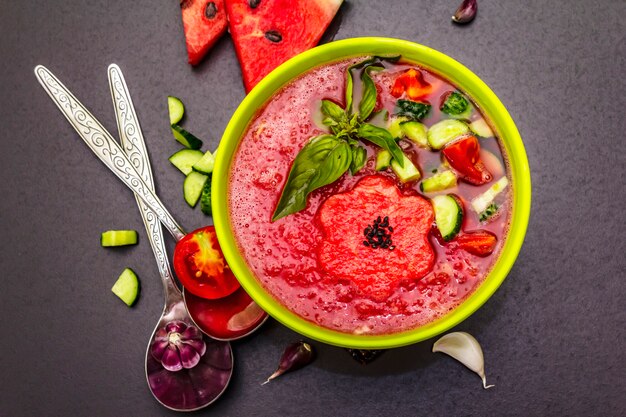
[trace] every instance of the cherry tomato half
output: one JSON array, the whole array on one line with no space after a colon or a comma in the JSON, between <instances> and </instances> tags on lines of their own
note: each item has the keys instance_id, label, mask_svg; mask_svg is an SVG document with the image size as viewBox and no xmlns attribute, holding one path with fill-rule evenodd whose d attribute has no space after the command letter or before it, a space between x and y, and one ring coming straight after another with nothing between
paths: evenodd
<instances>
[{"instance_id":1,"label":"cherry tomato half","mask_svg":"<svg viewBox=\"0 0 626 417\"><path fill-rule=\"evenodd\" d=\"M179 241L175 248L174 257L174 268L177 276L183 286L193 294L206 299L217 299L228 296L237 290L240 285L225 260L213 226L206 226L190 233Z\"/></svg>"}]
</instances>

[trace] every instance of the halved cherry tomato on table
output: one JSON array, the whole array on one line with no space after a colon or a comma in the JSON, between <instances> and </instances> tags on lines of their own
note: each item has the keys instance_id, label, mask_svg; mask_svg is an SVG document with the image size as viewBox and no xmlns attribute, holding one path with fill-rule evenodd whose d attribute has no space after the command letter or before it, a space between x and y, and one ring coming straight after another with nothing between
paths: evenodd
<instances>
[{"instance_id":1,"label":"halved cherry tomato on table","mask_svg":"<svg viewBox=\"0 0 626 417\"><path fill-rule=\"evenodd\" d=\"M432 85L425 80L423 74L419 71L415 69L409 69L396 78L391 93L394 97L399 98L405 91L411 100L417 100L429 94L432 90Z\"/></svg>"},{"instance_id":2,"label":"halved cherry tomato on table","mask_svg":"<svg viewBox=\"0 0 626 417\"><path fill-rule=\"evenodd\" d=\"M208 299L218 299L230 295L238 289L240 285L225 260L213 226L206 226L190 233L180 240L176 246L174 254L174 268L178 278L185 289L200 297Z\"/></svg>"},{"instance_id":3,"label":"halved cherry tomato on table","mask_svg":"<svg viewBox=\"0 0 626 417\"><path fill-rule=\"evenodd\" d=\"M467 135L446 145L443 149L442 152L451 167L460 174L461 177L468 182L475 185L481 185L487 183L493 179L492 174L487 169L480 158L480 146L477 138L472 135Z\"/></svg>"},{"instance_id":4,"label":"halved cherry tomato on table","mask_svg":"<svg viewBox=\"0 0 626 417\"><path fill-rule=\"evenodd\" d=\"M488 231L482 230L463 233L458 235L455 241L459 246L462 249L477 256L484 257L490 255L494 250L497 243L497 239L496 235Z\"/></svg>"}]
</instances>

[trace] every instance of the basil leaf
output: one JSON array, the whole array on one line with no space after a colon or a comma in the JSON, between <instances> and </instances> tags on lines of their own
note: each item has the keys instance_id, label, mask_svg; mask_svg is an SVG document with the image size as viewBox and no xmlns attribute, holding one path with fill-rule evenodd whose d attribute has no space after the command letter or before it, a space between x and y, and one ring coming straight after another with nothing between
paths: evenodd
<instances>
[{"instance_id":1,"label":"basil leaf","mask_svg":"<svg viewBox=\"0 0 626 417\"><path fill-rule=\"evenodd\" d=\"M431 106L429 103L417 102L409 100L404 100L400 99L402 100L398 100L396 104L399 110L396 114L400 116L406 116L414 120L420 121L427 115L431 108Z\"/></svg>"},{"instance_id":2,"label":"basil leaf","mask_svg":"<svg viewBox=\"0 0 626 417\"><path fill-rule=\"evenodd\" d=\"M364 167L367 160L367 152L365 148L361 146L356 145L351 147L352 156L352 160L350 166L350 171L352 175L356 174L359 171Z\"/></svg>"},{"instance_id":3,"label":"basil leaf","mask_svg":"<svg viewBox=\"0 0 626 417\"><path fill-rule=\"evenodd\" d=\"M363 139L367 140L384 149L390 152L392 156L398 163L402 167L404 167L404 156L402 151L392 136L387 130L370 124L364 123L359 128L357 134Z\"/></svg>"},{"instance_id":4,"label":"basil leaf","mask_svg":"<svg viewBox=\"0 0 626 417\"><path fill-rule=\"evenodd\" d=\"M465 111L468 108L469 104L468 100L464 96L457 92L451 92L447 97L441 107L441 112L451 115L459 115Z\"/></svg>"},{"instance_id":5,"label":"basil leaf","mask_svg":"<svg viewBox=\"0 0 626 417\"><path fill-rule=\"evenodd\" d=\"M353 65L348 67L346 71L346 92L345 90L346 105L345 110L347 114L352 114L353 92L353 88L352 69L360 69L376 63L381 63L385 61L393 63L397 62L401 57L401 55L396 55L394 56L373 56L365 60Z\"/></svg>"},{"instance_id":6,"label":"basil leaf","mask_svg":"<svg viewBox=\"0 0 626 417\"><path fill-rule=\"evenodd\" d=\"M307 197L312 191L325 185L332 183L347 171L352 161L352 155L349 143L327 134L312 138L300 151L294 161L279 201L272 217L273 222L285 216L302 210L306 207Z\"/></svg>"},{"instance_id":7,"label":"basil leaf","mask_svg":"<svg viewBox=\"0 0 626 417\"><path fill-rule=\"evenodd\" d=\"M361 76L362 82L363 95L359 107L359 111L361 120L366 120L373 110L376 104L377 96L377 89L370 75L371 71L379 71L385 68L381 66L373 66L373 65L364 69Z\"/></svg>"},{"instance_id":8,"label":"basil leaf","mask_svg":"<svg viewBox=\"0 0 626 417\"><path fill-rule=\"evenodd\" d=\"M344 110L340 106L333 102L329 100L322 100L321 106L321 110L324 115L328 118L332 119L337 123L343 122L347 120L347 117Z\"/></svg>"}]
</instances>

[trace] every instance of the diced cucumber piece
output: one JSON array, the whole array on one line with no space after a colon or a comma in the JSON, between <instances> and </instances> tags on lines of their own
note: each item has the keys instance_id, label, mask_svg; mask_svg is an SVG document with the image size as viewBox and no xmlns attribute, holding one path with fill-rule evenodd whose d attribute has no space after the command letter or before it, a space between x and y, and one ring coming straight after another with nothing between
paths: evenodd
<instances>
[{"instance_id":1,"label":"diced cucumber piece","mask_svg":"<svg viewBox=\"0 0 626 417\"><path fill-rule=\"evenodd\" d=\"M475 212L479 214L486 210L488 206L492 203L496 196L505 189L508 184L508 180L506 176L503 176L483 193L471 200L471 205Z\"/></svg>"},{"instance_id":2,"label":"diced cucumber piece","mask_svg":"<svg viewBox=\"0 0 626 417\"><path fill-rule=\"evenodd\" d=\"M207 175L212 173L213 171L215 160L215 156L208 150L202 157L202 158L195 163L192 168L193 170Z\"/></svg>"},{"instance_id":3,"label":"diced cucumber piece","mask_svg":"<svg viewBox=\"0 0 626 417\"><path fill-rule=\"evenodd\" d=\"M380 171L386 169L390 165L392 157L390 152L386 150L382 150L377 154L375 170Z\"/></svg>"},{"instance_id":4,"label":"diced cucumber piece","mask_svg":"<svg viewBox=\"0 0 626 417\"><path fill-rule=\"evenodd\" d=\"M128 306L132 306L137 298L139 290L139 282L137 276L133 270L127 267L121 274L111 289L112 292L117 296Z\"/></svg>"},{"instance_id":5,"label":"diced cucumber piece","mask_svg":"<svg viewBox=\"0 0 626 417\"><path fill-rule=\"evenodd\" d=\"M450 241L457 235L461 227L463 216L463 210L456 198L449 194L435 196L432 200L435 213L435 220L438 230L445 241Z\"/></svg>"},{"instance_id":6,"label":"diced cucumber piece","mask_svg":"<svg viewBox=\"0 0 626 417\"><path fill-rule=\"evenodd\" d=\"M168 106L170 122L170 125L177 124L183 117L185 108L181 100L176 97L172 96L168 96Z\"/></svg>"},{"instance_id":7,"label":"diced cucumber piece","mask_svg":"<svg viewBox=\"0 0 626 417\"><path fill-rule=\"evenodd\" d=\"M395 116L388 119L387 129L393 138L397 138L399 139L403 138L405 133L401 127L401 123L411 120L407 117L403 116Z\"/></svg>"},{"instance_id":8,"label":"diced cucumber piece","mask_svg":"<svg viewBox=\"0 0 626 417\"><path fill-rule=\"evenodd\" d=\"M401 167L399 163L395 160L391 160L391 168L396 174L402 182L407 182L419 180L421 176L420 172L410 159L403 152L403 163L404 167Z\"/></svg>"},{"instance_id":9,"label":"diced cucumber piece","mask_svg":"<svg viewBox=\"0 0 626 417\"><path fill-rule=\"evenodd\" d=\"M443 171L423 180L420 184L420 188L422 192L435 192L454 187L457 185L457 179L455 174L451 171Z\"/></svg>"},{"instance_id":10,"label":"diced cucumber piece","mask_svg":"<svg viewBox=\"0 0 626 417\"><path fill-rule=\"evenodd\" d=\"M185 175L188 175L192 170L192 166L202 158L204 154L200 150L187 149L183 149L173 154L168 160L176 167Z\"/></svg>"},{"instance_id":11,"label":"diced cucumber piece","mask_svg":"<svg viewBox=\"0 0 626 417\"><path fill-rule=\"evenodd\" d=\"M202 190L200 201L200 207L202 212L206 215L212 216L211 193L211 178L210 175L208 179L205 183Z\"/></svg>"},{"instance_id":12,"label":"diced cucumber piece","mask_svg":"<svg viewBox=\"0 0 626 417\"><path fill-rule=\"evenodd\" d=\"M110 230L102 233L101 236L101 246L106 247L112 247L129 245L133 245L137 244L138 240L138 233L134 230Z\"/></svg>"},{"instance_id":13,"label":"diced cucumber piece","mask_svg":"<svg viewBox=\"0 0 626 417\"><path fill-rule=\"evenodd\" d=\"M469 124L471 131L478 136L482 138L489 138L494 136L493 132L486 121L482 118Z\"/></svg>"},{"instance_id":14,"label":"diced cucumber piece","mask_svg":"<svg viewBox=\"0 0 626 417\"><path fill-rule=\"evenodd\" d=\"M429 147L427 137L427 133L428 129L424 124L416 121L410 121L406 122L401 122L400 126L406 137L418 145L422 147Z\"/></svg>"},{"instance_id":15,"label":"diced cucumber piece","mask_svg":"<svg viewBox=\"0 0 626 417\"><path fill-rule=\"evenodd\" d=\"M184 181L183 188L184 196L185 200L190 207L195 207L202 193L204 186L208 179L208 176L195 171L191 171L187 176Z\"/></svg>"},{"instance_id":16,"label":"diced cucumber piece","mask_svg":"<svg viewBox=\"0 0 626 417\"><path fill-rule=\"evenodd\" d=\"M444 119L430 127L427 134L428 142L432 148L437 150L442 148L444 145L460 136L469 132L469 127L462 121L451 119Z\"/></svg>"},{"instance_id":17,"label":"diced cucumber piece","mask_svg":"<svg viewBox=\"0 0 626 417\"><path fill-rule=\"evenodd\" d=\"M184 129L180 126L176 124L171 125L172 132L176 140L187 148L192 149L199 149L202 145L202 141L192 134Z\"/></svg>"}]
</instances>

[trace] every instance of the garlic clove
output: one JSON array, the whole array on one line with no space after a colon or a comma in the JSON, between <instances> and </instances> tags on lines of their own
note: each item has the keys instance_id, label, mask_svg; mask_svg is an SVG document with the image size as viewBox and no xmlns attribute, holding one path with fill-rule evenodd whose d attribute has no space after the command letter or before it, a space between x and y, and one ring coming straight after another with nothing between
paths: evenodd
<instances>
[{"instance_id":1,"label":"garlic clove","mask_svg":"<svg viewBox=\"0 0 626 417\"><path fill-rule=\"evenodd\" d=\"M432 351L444 353L452 357L480 376L482 380L484 389L490 388L496 385L487 385L484 369L484 358L482 350L477 340L471 335L465 332L454 332L443 336L434 343Z\"/></svg>"}]
</instances>

